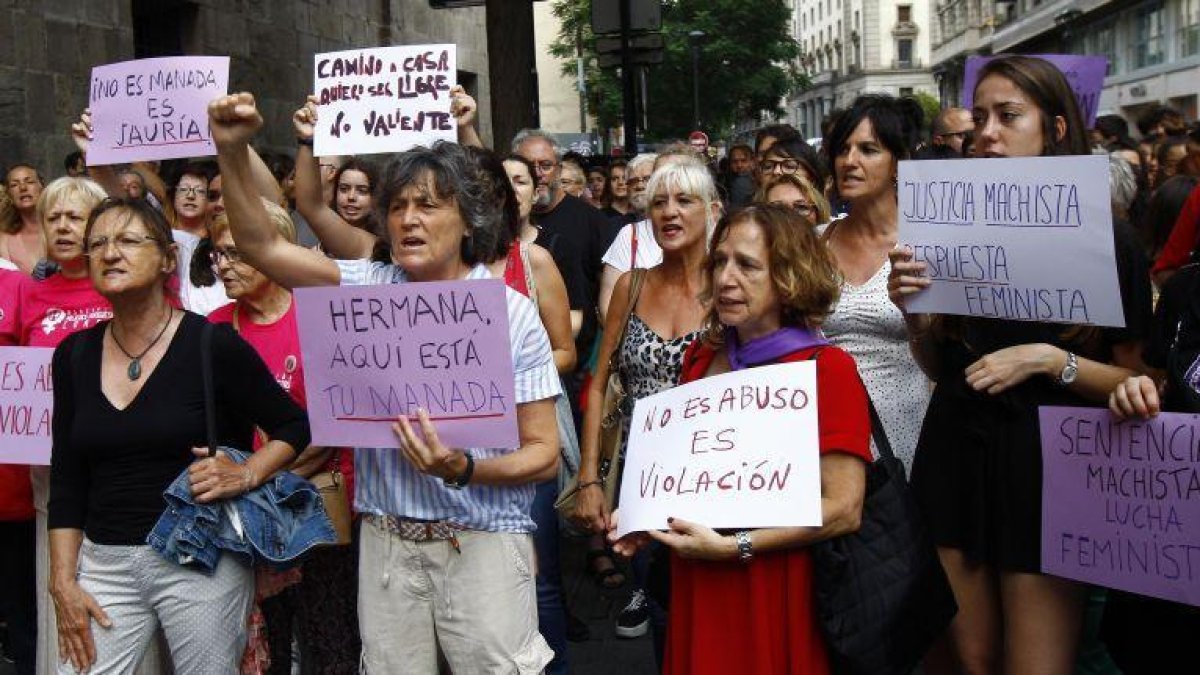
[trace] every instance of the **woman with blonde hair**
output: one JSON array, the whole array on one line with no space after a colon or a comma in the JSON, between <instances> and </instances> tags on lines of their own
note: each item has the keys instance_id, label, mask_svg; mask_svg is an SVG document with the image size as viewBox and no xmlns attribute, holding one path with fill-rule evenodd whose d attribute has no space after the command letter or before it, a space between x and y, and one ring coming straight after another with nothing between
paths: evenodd
<instances>
[{"instance_id":1,"label":"woman with blonde hair","mask_svg":"<svg viewBox=\"0 0 1200 675\"><path fill-rule=\"evenodd\" d=\"M830 221L830 208L827 200L813 185L799 174L775 174L766 176L762 184L753 197L753 202L757 204L775 204L793 209L811 226Z\"/></svg>"}]
</instances>

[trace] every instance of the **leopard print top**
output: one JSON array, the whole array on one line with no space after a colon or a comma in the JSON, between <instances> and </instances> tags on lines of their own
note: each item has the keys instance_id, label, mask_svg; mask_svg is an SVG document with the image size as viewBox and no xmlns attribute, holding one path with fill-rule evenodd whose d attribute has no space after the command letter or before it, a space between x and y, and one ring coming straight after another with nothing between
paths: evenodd
<instances>
[{"instance_id":1,"label":"leopard print top","mask_svg":"<svg viewBox=\"0 0 1200 675\"><path fill-rule=\"evenodd\" d=\"M620 361L622 381L630 397L635 400L661 392L677 385L681 370L683 356L687 348L700 334L700 329L671 340L666 340L650 329L635 312L630 318L627 333L621 347Z\"/></svg>"}]
</instances>

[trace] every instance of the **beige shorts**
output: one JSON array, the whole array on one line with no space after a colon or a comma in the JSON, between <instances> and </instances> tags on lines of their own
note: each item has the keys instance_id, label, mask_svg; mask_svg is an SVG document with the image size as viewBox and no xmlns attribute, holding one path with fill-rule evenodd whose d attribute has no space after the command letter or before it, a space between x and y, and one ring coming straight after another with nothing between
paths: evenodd
<instances>
[{"instance_id":1,"label":"beige shorts","mask_svg":"<svg viewBox=\"0 0 1200 675\"><path fill-rule=\"evenodd\" d=\"M458 550L449 540L409 541L383 529L375 519L366 518L361 529L358 611L366 672L371 675L411 673L426 675L437 673L439 648L454 673L540 673L553 657L553 652L538 631L532 534L462 531L457 534Z\"/></svg>"}]
</instances>

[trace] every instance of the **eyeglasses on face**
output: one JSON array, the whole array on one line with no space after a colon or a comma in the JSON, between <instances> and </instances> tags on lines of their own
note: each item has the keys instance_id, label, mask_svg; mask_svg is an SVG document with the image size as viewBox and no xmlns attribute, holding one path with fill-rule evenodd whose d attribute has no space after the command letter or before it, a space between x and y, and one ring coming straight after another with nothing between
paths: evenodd
<instances>
[{"instance_id":1,"label":"eyeglasses on face","mask_svg":"<svg viewBox=\"0 0 1200 675\"><path fill-rule=\"evenodd\" d=\"M786 173L795 173L800 169L801 165L799 161L792 159L786 159L780 160L768 159L761 162L760 166L763 172L768 173L774 172L778 169Z\"/></svg>"},{"instance_id":2,"label":"eyeglasses on face","mask_svg":"<svg viewBox=\"0 0 1200 675\"><path fill-rule=\"evenodd\" d=\"M89 256L100 255L111 242L122 255L131 253L138 248L148 244L156 243L158 239L154 237L129 233L118 234L114 239L107 236L99 236L88 239L84 244L85 254Z\"/></svg>"},{"instance_id":3,"label":"eyeglasses on face","mask_svg":"<svg viewBox=\"0 0 1200 675\"><path fill-rule=\"evenodd\" d=\"M239 252L235 249L214 248L209 255L211 263L215 267L220 265L223 260L231 264L239 264L242 260Z\"/></svg>"},{"instance_id":4,"label":"eyeglasses on face","mask_svg":"<svg viewBox=\"0 0 1200 675\"><path fill-rule=\"evenodd\" d=\"M643 185L648 183L649 177L631 176L624 181L627 186L634 186Z\"/></svg>"},{"instance_id":5,"label":"eyeglasses on face","mask_svg":"<svg viewBox=\"0 0 1200 675\"><path fill-rule=\"evenodd\" d=\"M204 195L207 195L207 188L194 186L178 186L174 189L177 194L181 194L192 197Z\"/></svg>"},{"instance_id":6,"label":"eyeglasses on face","mask_svg":"<svg viewBox=\"0 0 1200 675\"><path fill-rule=\"evenodd\" d=\"M547 173L554 170L559 164L557 161L544 160L546 161L535 162L533 163L537 171Z\"/></svg>"}]
</instances>

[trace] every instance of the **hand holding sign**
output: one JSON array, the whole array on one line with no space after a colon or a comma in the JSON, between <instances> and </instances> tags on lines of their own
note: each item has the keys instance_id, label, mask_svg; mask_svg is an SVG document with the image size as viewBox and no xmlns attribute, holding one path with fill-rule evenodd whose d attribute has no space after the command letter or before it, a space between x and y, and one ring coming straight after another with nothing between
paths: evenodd
<instances>
[{"instance_id":1,"label":"hand holding sign","mask_svg":"<svg viewBox=\"0 0 1200 675\"><path fill-rule=\"evenodd\" d=\"M214 99L208 106L209 121L213 142L220 147L242 147L247 145L263 124L263 119L256 106L255 98L251 93L242 92Z\"/></svg>"},{"instance_id":2,"label":"hand holding sign","mask_svg":"<svg viewBox=\"0 0 1200 675\"><path fill-rule=\"evenodd\" d=\"M1126 379L1109 395L1109 410L1117 420L1123 420L1130 417L1149 418L1157 415L1161 412L1160 397L1158 389L1153 380L1146 376L1134 376Z\"/></svg>"},{"instance_id":3,"label":"hand holding sign","mask_svg":"<svg viewBox=\"0 0 1200 675\"><path fill-rule=\"evenodd\" d=\"M417 409L417 415L422 434L415 433L406 415L400 415L392 428L399 440L400 448L407 460L416 468L423 473L444 479L453 479L460 475L465 468L465 456L463 452L448 448L440 441L435 427L424 409Z\"/></svg>"},{"instance_id":4,"label":"hand holding sign","mask_svg":"<svg viewBox=\"0 0 1200 675\"><path fill-rule=\"evenodd\" d=\"M93 133L90 110L85 109L77 122L73 123L70 128L72 138L78 150L86 157L88 152Z\"/></svg>"}]
</instances>

